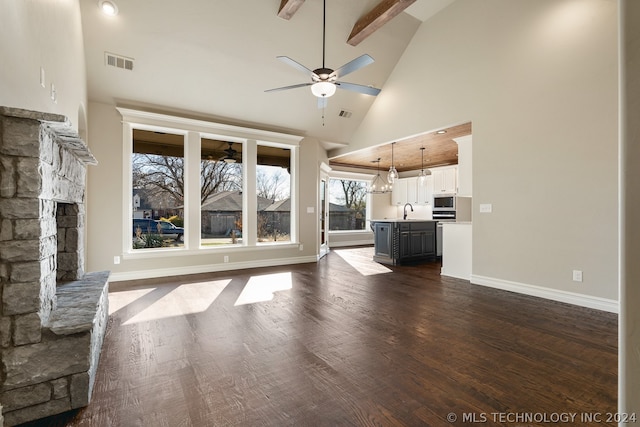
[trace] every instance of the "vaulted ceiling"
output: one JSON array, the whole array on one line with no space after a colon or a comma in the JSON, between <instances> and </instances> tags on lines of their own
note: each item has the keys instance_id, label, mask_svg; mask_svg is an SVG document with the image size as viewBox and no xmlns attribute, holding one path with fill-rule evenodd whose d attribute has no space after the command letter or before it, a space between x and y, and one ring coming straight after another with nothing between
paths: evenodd
<instances>
[{"instance_id":1,"label":"vaulted ceiling","mask_svg":"<svg viewBox=\"0 0 640 427\"><path fill-rule=\"evenodd\" d=\"M186 2L167 0L115 0L120 13L113 17L102 15L95 0L81 0L89 99L94 101L212 119L230 123L318 138L329 148L347 144L376 97L339 89L330 99L325 109L318 108L316 99L307 87L267 93L267 89L307 82L307 78L299 71L277 60L276 56L288 56L311 70L322 66L323 0L254 0L232 1L192 0ZM326 0L326 67L335 69L365 53L373 57L375 62L346 76L343 81L384 89L384 84L421 23L455 0ZM132 70L107 65L106 53L132 61Z\"/></svg>"}]
</instances>

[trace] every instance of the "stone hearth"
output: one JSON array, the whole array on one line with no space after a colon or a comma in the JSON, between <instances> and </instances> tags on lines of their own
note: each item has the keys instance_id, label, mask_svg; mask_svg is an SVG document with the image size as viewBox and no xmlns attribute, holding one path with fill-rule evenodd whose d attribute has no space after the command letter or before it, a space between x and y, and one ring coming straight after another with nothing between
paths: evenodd
<instances>
[{"instance_id":1,"label":"stone hearth","mask_svg":"<svg viewBox=\"0 0 640 427\"><path fill-rule=\"evenodd\" d=\"M0 404L5 426L13 425L82 407L89 403L108 316L108 272L84 274L84 238L86 166L98 163L64 116L0 107L0 348Z\"/></svg>"}]
</instances>

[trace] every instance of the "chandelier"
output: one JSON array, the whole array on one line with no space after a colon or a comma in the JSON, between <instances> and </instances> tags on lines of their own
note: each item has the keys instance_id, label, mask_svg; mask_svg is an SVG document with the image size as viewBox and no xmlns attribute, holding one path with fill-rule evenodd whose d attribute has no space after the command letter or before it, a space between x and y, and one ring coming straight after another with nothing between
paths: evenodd
<instances>
[{"instance_id":1,"label":"chandelier","mask_svg":"<svg viewBox=\"0 0 640 427\"><path fill-rule=\"evenodd\" d=\"M383 194L391 191L392 187L381 177L379 168L380 164L380 158L376 159L378 160L373 160L372 163L377 163L377 174L371 182L367 189L367 193L374 194Z\"/></svg>"}]
</instances>

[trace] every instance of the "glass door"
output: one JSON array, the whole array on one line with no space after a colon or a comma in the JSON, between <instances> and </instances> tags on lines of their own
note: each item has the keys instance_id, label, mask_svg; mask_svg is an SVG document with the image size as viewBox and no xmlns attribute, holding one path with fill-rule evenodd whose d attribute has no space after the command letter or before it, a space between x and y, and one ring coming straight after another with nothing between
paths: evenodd
<instances>
[{"instance_id":1,"label":"glass door","mask_svg":"<svg viewBox=\"0 0 640 427\"><path fill-rule=\"evenodd\" d=\"M328 211L327 207L328 199L327 195L328 189L328 175L321 173L319 192L319 230L320 236L319 243L320 241L319 256L320 258L327 254L329 250L328 245Z\"/></svg>"}]
</instances>

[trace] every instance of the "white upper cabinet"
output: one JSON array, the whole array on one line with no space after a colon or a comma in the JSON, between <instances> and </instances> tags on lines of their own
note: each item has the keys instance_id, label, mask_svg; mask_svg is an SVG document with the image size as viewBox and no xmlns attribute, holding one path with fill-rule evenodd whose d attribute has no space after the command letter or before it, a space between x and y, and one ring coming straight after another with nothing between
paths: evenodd
<instances>
[{"instance_id":1,"label":"white upper cabinet","mask_svg":"<svg viewBox=\"0 0 640 427\"><path fill-rule=\"evenodd\" d=\"M468 135L460 138L454 138L454 140L458 145L458 196L472 197L472 135Z\"/></svg>"},{"instance_id":2,"label":"white upper cabinet","mask_svg":"<svg viewBox=\"0 0 640 427\"><path fill-rule=\"evenodd\" d=\"M446 167L431 169L433 180L433 194L439 194L443 193L452 194L457 194L457 166L448 166Z\"/></svg>"},{"instance_id":3,"label":"white upper cabinet","mask_svg":"<svg viewBox=\"0 0 640 427\"><path fill-rule=\"evenodd\" d=\"M424 185L420 185L419 181L417 177L403 178L397 180L393 185L392 204L398 206L402 206L406 203L410 203L413 205L431 205L433 196L433 178L428 176Z\"/></svg>"},{"instance_id":4,"label":"white upper cabinet","mask_svg":"<svg viewBox=\"0 0 640 427\"><path fill-rule=\"evenodd\" d=\"M418 177L416 178L417 182L417 204L422 205L431 205L433 198L433 176L429 174L426 178L424 185L420 185Z\"/></svg>"},{"instance_id":5,"label":"white upper cabinet","mask_svg":"<svg viewBox=\"0 0 640 427\"><path fill-rule=\"evenodd\" d=\"M417 178L406 178L407 184L407 198L406 203L417 204L418 202L418 185Z\"/></svg>"},{"instance_id":6,"label":"white upper cabinet","mask_svg":"<svg viewBox=\"0 0 640 427\"><path fill-rule=\"evenodd\" d=\"M399 179L393 184L392 191L392 205L400 206L406 204L408 196L407 193L407 183L406 179Z\"/></svg>"}]
</instances>

